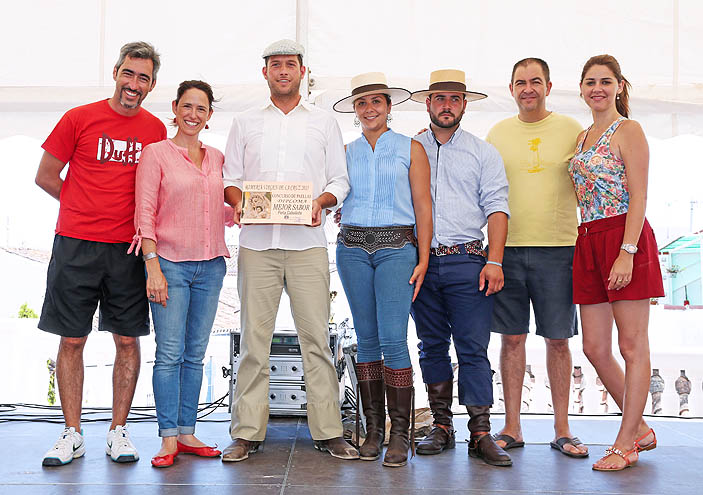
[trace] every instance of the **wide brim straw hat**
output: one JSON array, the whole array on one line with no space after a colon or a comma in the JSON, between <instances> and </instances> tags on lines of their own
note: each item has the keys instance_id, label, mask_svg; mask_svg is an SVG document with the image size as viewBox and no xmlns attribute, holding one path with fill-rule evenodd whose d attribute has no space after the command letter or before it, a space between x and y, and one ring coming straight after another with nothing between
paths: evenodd
<instances>
[{"instance_id":1,"label":"wide brim straw hat","mask_svg":"<svg viewBox=\"0 0 703 495\"><path fill-rule=\"evenodd\" d=\"M353 104L355 100L361 97L372 94L384 94L389 96L393 105L401 103L409 99L411 95L410 91L402 88L394 88L388 87L386 76L380 72L370 72L355 76L351 80L351 95L338 101L333 105L333 109L337 112L344 113L353 113L354 109Z\"/></svg>"},{"instance_id":2,"label":"wide brim straw hat","mask_svg":"<svg viewBox=\"0 0 703 495\"><path fill-rule=\"evenodd\" d=\"M411 98L414 101L424 103L427 97L433 93L444 92L452 92L463 93L468 101L474 101L486 98L487 94L467 90L465 72L460 70L452 69L434 70L430 76L430 82L428 90L417 91L412 93Z\"/></svg>"}]
</instances>

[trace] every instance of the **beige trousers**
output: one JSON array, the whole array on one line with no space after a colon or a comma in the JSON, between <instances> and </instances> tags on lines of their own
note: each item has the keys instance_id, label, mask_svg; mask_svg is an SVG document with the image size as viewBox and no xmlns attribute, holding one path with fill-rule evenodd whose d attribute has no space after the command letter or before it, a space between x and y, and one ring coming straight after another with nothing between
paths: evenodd
<instances>
[{"instance_id":1,"label":"beige trousers","mask_svg":"<svg viewBox=\"0 0 703 495\"><path fill-rule=\"evenodd\" d=\"M273 249L262 251L240 248L238 260L238 289L241 302L241 358L232 405L231 426L230 432L232 439L240 438L251 441L264 441L269 414L269 357L272 338L282 290L286 290L291 302L291 309L301 347L306 388L308 424L313 440L325 440L343 435L339 401L339 385L329 346L328 324L330 307L329 286L329 266L326 248L319 247L300 251Z\"/></svg>"}]
</instances>

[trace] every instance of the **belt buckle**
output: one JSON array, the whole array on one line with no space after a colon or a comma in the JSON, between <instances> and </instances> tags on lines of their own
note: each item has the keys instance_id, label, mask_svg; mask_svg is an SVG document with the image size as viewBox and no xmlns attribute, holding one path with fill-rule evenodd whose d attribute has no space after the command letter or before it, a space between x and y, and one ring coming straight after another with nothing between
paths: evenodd
<instances>
[{"instance_id":1,"label":"belt buckle","mask_svg":"<svg viewBox=\"0 0 703 495\"><path fill-rule=\"evenodd\" d=\"M434 248L435 253L435 256L444 256L448 254L448 247L443 245L440 245L436 248Z\"/></svg>"}]
</instances>

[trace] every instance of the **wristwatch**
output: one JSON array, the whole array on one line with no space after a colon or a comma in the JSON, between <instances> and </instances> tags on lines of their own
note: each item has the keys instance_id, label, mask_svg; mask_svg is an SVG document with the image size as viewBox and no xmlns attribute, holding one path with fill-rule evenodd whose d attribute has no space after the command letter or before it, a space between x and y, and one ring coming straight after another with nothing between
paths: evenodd
<instances>
[{"instance_id":1,"label":"wristwatch","mask_svg":"<svg viewBox=\"0 0 703 495\"><path fill-rule=\"evenodd\" d=\"M623 250L629 254L633 255L637 253L638 249L636 245L631 244L623 243L619 249Z\"/></svg>"},{"instance_id":2,"label":"wristwatch","mask_svg":"<svg viewBox=\"0 0 703 495\"><path fill-rule=\"evenodd\" d=\"M151 252L143 255L142 257L145 262L151 259L157 258L158 256L156 252Z\"/></svg>"}]
</instances>

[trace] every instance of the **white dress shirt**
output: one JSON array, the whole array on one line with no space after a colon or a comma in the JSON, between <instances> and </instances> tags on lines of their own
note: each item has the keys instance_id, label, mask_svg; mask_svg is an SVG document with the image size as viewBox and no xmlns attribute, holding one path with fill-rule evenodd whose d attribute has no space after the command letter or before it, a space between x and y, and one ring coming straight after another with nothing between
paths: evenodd
<instances>
[{"instance_id":1,"label":"white dress shirt","mask_svg":"<svg viewBox=\"0 0 703 495\"><path fill-rule=\"evenodd\" d=\"M326 192L332 194L340 205L350 190L344 148L340 129L334 117L329 113L306 103L301 99L300 103L286 115L270 101L265 106L236 114L227 141L223 171L225 188L231 186L242 189L244 181L271 181L312 182L314 199ZM317 227L294 225L243 225L239 237L239 246L255 250L277 249L302 250L317 247L326 247L324 228L325 218L323 210L322 224Z\"/></svg>"}]
</instances>

